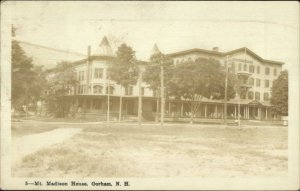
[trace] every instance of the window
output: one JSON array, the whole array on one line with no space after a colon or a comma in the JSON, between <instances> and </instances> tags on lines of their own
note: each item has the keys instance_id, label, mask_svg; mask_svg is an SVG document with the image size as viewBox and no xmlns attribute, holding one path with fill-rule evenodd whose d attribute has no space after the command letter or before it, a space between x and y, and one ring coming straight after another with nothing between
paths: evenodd
<instances>
[{"instance_id":1,"label":"window","mask_svg":"<svg viewBox=\"0 0 300 191\"><path fill-rule=\"evenodd\" d=\"M99 79L103 78L103 69L101 68L95 68L94 73L94 78Z\"/></svg>"},{"instance_id":2,"label":"window","mask_svg":"<svg viewBox=\"0 0 300 191\"><path fill-rule=\"evenodd\" d=\"M269 100L269 93L264 93L264 100L267 101Z\"/></svg>"},{"instance_id":3,"label":"window","mask_svg":"<svg viewBox=\"0 0 300 191\"><path fill-rule=\"evenodd\" d=\"M274 67L273 72L274 76L278 75L277 74L277 69L275 68Z\"/></svg>"},{"instance_id":4,"label":"window","mask_svg":"<svg viewBox=\"0 0 300 191\"><path fill-rule=\"evenodd\" d=\"M260 87L260 79L256 79L256 87Z\"/></svg>"},{"instance_id":5,"label":"window","mask_svg":"<svg viewBox=\"0 0 300 191\"><path fill-rule=\"evenodd\" d=\"M255 100L259 101L260 99L260 94L261 93L257 92L255 94Z\"/></svg>"},{"instance_id":6,"label":"window","mask_svg":"<svg viewBox=\"0 0 300 191\"><path fill-rule=\"evenodd\" d=\"M78 81L83 81L84 79L84 71L79 71L78 74Z\"/></svg>"},{"instance_id":7,"label":"window","mask_svg":"<svg viewBox=\"0 0 300 191\"><path fill-rule=\"evenodd\" d=\"M231 70L234 74L235 72L235 63L233 61L231 64Z\"/></svg>"},{"instance_id":8,"label":"window","mask_svg":"<svg viewBox=\"0 0 300 191\"><path fill-rule=\"evenodd\" d=\"M103 86L99 85L94 85L93 88L93 92L95 93L102 94L103 92Z\"/></svg>"},{"instance_id":9,"label":"window","mask_svg":"<svg viewBox=\"0 0 300 191\"><path fill-rule=\"evenodd\" d=\"M268 88L269 86L269 80L265 80L265 88Z\"/></svg>"},{"instance_id":10,"label":"window","mask_svg":"<svg viewBox=\"0 0 300 191\"><path fill-rule=\"evenodd\" d=\"M257 74L260 74L260 66L257 66Z\"/></svg>"},{"instance_id":11,"label":"window","mask_svg":"<svg viewBox=\"0 0 300 191\"><path fill-rule=\"evenodd\" d=\"M265 69L265 74L268 75L269 75L270 71L270 69L271 68L267 67Z\"/></svg>"},{"instance_id":12,"label":"window","mask_svg":"<svg viewBox=\"0 0 300 191\"><path fill-rule=\"evenodd\" d=\"M247 71L247 64L244 64L244 71Z\"/></svg>"},{"instance_id":13,"label":"window","mask_svg":"<svg viewBox=\"0 0 300 191\"><path fill-rule=\"evenodd\" d=\"M127 86L125 89L125 95L133 95L133 86Z\"/></svg>"},{"instance_id":14,"label":"window","mask_svg":"<svg viewBox=\"0 0 300 191\"><path fill-rule=\"evenodd\" d=\"M157 89L152 90L153 94L153 98L154 97L160 96L160 89L159 88Z\"/></svg>"},{"instance_id":15,"label":"window","mask_svg":"<svg viewBox=\"0 0 300 191\"><path fill-rule=\"evenodd\" d=\"M144 96L145 90L145 88L143 86L141 89L141 95Z\"/></svg>"},{"instance_id":16,"label":"window","mask_svg":"<svg viewBox=\"0 0 300 191\"><path fill-rule=\"evenodd\" d=\"M238 67L238 71L241 71L242 67L241 63L239 63Z\"/></svg>"},{"instance_id":17,"label":"window","mask_svg":"<svg viewBox=\"0 0 300 191\"><path fill-rule=\"evenodd\" d=\"M254 92L250 91L248 93L248 99L252 100L253 98L253 93Z\"/></svg>"},{"instance_id":18,"label":"window","mask_svg":"<svg viewBox=\"0 0 300 191\"><path fill-rule=\"evenodd\" d=\"M254 73L254 65L250 65L249 68L249 72Z\"/></svg>"},{"instance_id":19,"label":"window","mask_svg":"<svg viewBox=\"0 0 300 191\"><path fill-rule=\"evenodd\" d=\"M249 83L250 85L254 85L254 79L253 78L249 78Z\"/></svg>"},{"instance_id":20,"label":"window","mask_svg":"<svg viewBox=\"0 0 300 191\"><path fill-rule=\"evenodd\" d=\"M78 85L77 84L76 91L75 90L76 94L79 94L81 92L79 90L80 86Z\"/></svg>"},{"instance_id":21,"label":"window","mask_svg":"<svg viewBox=\"0 0 300 191\"><path fill-rule=\"evenodd\" d=\"M78 85L78 94L83 94L85 91L85 85Z\"/></svg>"},{"instance_id":22,"label":"window","mask_svg":"<svg viewBox=\"0 0 300 191\"><path fill-rule=\"evenodd\" d=\"M241 99L246 99L246 91L241 91L240 96Z\"/></svg>"},{"instance_id":23,"label":"window","mask_svg":"<svg viewBox=\"0 0 300 191\"><path fill-rule=\"evenodd\" d=\"M106 90L107 94L114 94L114 89L113 85L108 85L110 86L107 86Z\"/></svg>"},{"instance_id":24,"label":"window","mask_svg":"<svg viewBox=\"0 0 300 191\"><path fill-rule=\"evenodd\" d=\"M85 78L85 71L82 71L82 72L81 76L82 74L81 80L82 78L82 82Z\"/></svg>"},{"instance_id":25,"label":"window","mask_svg":"<svg viewBox=\"0 0 300 191\"><path fill-rule=\"evenodd\" d=\"M85 85L83 85L83 93L86 93L87 92L86 88L87 90L87 86Z\"/></svg>"}]
</instances>

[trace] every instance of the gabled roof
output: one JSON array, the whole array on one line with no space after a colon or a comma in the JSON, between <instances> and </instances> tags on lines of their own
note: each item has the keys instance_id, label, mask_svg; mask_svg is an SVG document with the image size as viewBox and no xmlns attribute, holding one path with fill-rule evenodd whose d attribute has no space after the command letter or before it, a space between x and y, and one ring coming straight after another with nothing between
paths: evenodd
<instances>
[{"instance_id":1,"label":"gabled roof","mask_svg":"<svg viewBox=\"0 0 300 191\"><path fill-rule=\"evenodd\" d=\"M155 44L152 50L151 56L152 55L156 55L161 53L157 45L158 44Z\"/></svg>"},{"instance_id":2,"label":"gabled roof","mask_svg":"<svg viewBox=\"0 0 300 191\"><path fill-rule=\"evenodd\" d=\"M253 56L255 58L262 62L267 63L275 64L279 64L281 65L285 63L279 61L275 61L264 59L252 51L246 47L242 47L242 48L237 49L224 53L226 55L235 54L233 53L241 52L245 52L245 51L249 54Z\"/></svg>"},{"instance_id":3,"label":"gabled roof","mask_svg":"<svg viewBox=\"0 0 300 191\"><path fill-rule=\"evenodd\" d=\"M192 53L202 53L211 54L219 56L222 56L223 54L223 53L211 50L200 49L198 48L192 48L194 49L190 49L186 50L173 53L167 54L166 55L170 57L179 56Z\"/></svg>"},{"instance_id":4,"label":"gabled roof","mask_svg":"<svg viewBox=\"0 0 300 191\"><path fill-rule=\"evenodd\" d=\"M104 36L100 44L99 45L98 49L97 47L96 55L103 56L114 56L114 54L111 47L109 42L106 36Z\"/></svg>"},{"instance_id":5,"label":"gabled roof","mask_svg":"<svg viewBox=\"0 0 300 191\"><path fill-rule=\"evenodd\" d=\"M251 55L255 58L262 62L266 63L277 64L281 65L284 64L283 62L270 60L264 59L246 47L243 47L241 48L226 52L220 52L218 51L201 49L197 48L186 50L173 53L167 54L167 56L172 57L184 55L194 53L202 53L221 57L229 55L240 52L246 52Z\"/></svg>"}]
</instances>

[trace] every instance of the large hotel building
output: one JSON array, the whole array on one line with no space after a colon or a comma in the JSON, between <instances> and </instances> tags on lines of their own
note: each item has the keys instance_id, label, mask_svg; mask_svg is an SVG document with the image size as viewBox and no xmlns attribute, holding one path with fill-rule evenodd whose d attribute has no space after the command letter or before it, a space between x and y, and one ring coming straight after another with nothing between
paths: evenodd
<instances>
[{"instance_id":1,"label":"large hotel building","mask_svg":"<svg viewBox=\"0 0 300 191\"><path fill-rule=\"evenodd\" d=\"M284 63L276 61L268 60L264 59L245 47L227 52L222 52L216 47L211 50L200 49L196 48L178 52L167 54L173 61L173 65L189 60L194 60L200 57L218 59L222 65L227 61L229 69L237 75L241 81L241 86L248 90L240 95L240 99L236 98L232 99L227 102L228 106L227 114L229 119L236 119L238 116L238 110L240 110L240 118L246 120L273 120L279 118L271 112L270 98L272 82L277 78L281 71ZM138 111L138 101L139 89L137 85L124 88L107 78L107 69L110 62L115 56L115 55L106 37L103 37L102 41L93 54L83 59L74 62L74 67L76 71L79 82L78 86L67 97L69 110L77 111L76 117L96 118L94 119L105 120L108 108L108 96L110 100L110 115L112 120L117 120L119 112L119 98L123 95L123 100L122 109L123 119L129 119L136 118ZM212 119L220 119L224 118L224 100L203 99L198 110L195 114L195 120ZM165 119L170 121L187 119L191 114L189 105L186 101L174 100L166 98L165 109ZM142 83L142 115L144 120L155 120L157 113L158 104L155 92L148 88L147 83ZM158 51L156 46L154 51ZM77 113L79 107L80 112Z\"/></svg>"}]
</instances>

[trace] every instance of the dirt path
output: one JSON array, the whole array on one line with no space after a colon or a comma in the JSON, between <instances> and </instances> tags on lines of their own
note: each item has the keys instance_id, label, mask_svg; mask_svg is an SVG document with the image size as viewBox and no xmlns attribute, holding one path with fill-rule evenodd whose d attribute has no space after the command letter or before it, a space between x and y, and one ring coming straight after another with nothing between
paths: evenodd
<instances>
[{"instance_id":1,"label":"dirt path","mask_svg":"<svg viewBox=\"0 0 300 191\"><path fill-rule=\"evenodd\" d=\"M15 138L12 142L12 164L15 164L19 162L23 157L27 155L35 152L45 147L47 147L54 144L62 142L67 139L78 133L83 129L80 128L59 128L61 129L56 129L46 132L36 134L28 135L17 138Z\"/></svg>"}]
</instances>

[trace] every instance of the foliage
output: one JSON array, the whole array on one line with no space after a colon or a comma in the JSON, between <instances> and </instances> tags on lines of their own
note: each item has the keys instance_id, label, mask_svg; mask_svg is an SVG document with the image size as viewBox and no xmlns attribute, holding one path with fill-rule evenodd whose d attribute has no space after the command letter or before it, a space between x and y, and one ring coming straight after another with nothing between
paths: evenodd
<instances>
[{"instance_id":1,"label":"foliage","mask_svg":"<svg viewBox=\"0 0 300 191\"><path fill-rule=\"evenodd\" d=\"M69 95L74 88L76 87L77 83L76 73L74 68L71 63L63 61L64 62L58 63L56 67L52 69L47 71L48 81L48 92L45 96L44 98L48 106L48 111L58 117L64 117L65 113L64 98L64 96Z\"/></svg>"},{"instance_id":2,"label":"foliage","mask_svg":"<svg viewBox=\"0 0 300 191\"><path fill-rule=\"evenodd\" d=\"M129 85L133 85L137 83L138 76L139 70L137 64L135 60L135 51L129 46L123 43L119 47L116 53L117 57L109 67L109 70L110 78L123 87L125 87Z\"/></svg>"},{"instance_id":3,"label":"foliage","mask_svg":"<svg viewBox=\"0 0 300 191\"><path fill-rule=\"evenodd\" d=\"M40 96L39 87L35 86L38 81L37 82L38 77L36 71L33 70L32 58L27 57L23 49L22 49L17 41L13 40L12 43L12 55L11 59L12 67L11 66L12 72L12 90L11 94L12 100L12 104L13 108L20 111L22 106L25 105L33 104L39 97Z\"/></svg>"},{"instance_id":4,"label":"foliage","mask_svg":"<svg viewBox=\"0 0 300 191\"><path fill-rule=\"evenodd\" d=\"M277 79L273 81L273 84L271 90L271 104L273 105L272 110L275 113L283 116L287 116L288 114L288 72L289 71L285 70L281 72Z\"/></svg>"},{"instance_id":5,"label":"foliage","mask_svg":"<svg viewBox=\"0 0 300 191\"><path fill-rule=\"evenodd\" d=\"M188 100L194 100L198 97L203 97L215 99L224 99L225 89L225 70L217 60L200 58L195 61L189 61L181 63L176 66L173 71L173 77L170 85L172 90L171 94L180 99L181 98ZM229 72L228 85L228 98L233 98L235 94L234 87L233 76Z\"/></svg>"},{"instance_id":6,"label":"foliage","mask_svg":"<svg viewBox=\"0 0 300 191\"><path fill-rule=\"evenodd\" d=\"M161 67L160 69L161 63L164 67L164 84L167 88L168 90L168 86L171 79L173 66L171 59L165 56L164 54L160 53L159 54L153 55L150 58L150 62L147 67L146 65L145 71L143 75L143 81L145 81L149 86L149 88L155 91L159 89L160 89L161 83ZM166 65L167 67L167 68L165 67Z\"/></svg>"},{"instance_id":7,"label":"foliage","mask_svg":"<svg viewBox=\"0 0 300 191\"><path fill-rule=\"evenodd\" d=\"M188 100L191 108L191 117L193 118L195 112L197 111L201 101L203 97L210 99L224 99L225 91L225 79L226 71L217 60L203 58L199 58L194 61L190 61L184 62L177 64L172 71L172 78L169 85L170 87L170 95L174 96L177 99L184 100ZM234 87L234 78L233 74L229 73L228 78L228 99L233 98L235 94Z\"/></svg>"},{"instance_id":8,"label":"foliage","mask_svg":"<svg viewBox=\"0 0 300 191\"><path fill-rule=\"evenodd\" d=\"M117 57L108 68L109 73L109 77L122 87L127 87L130 85L135 85L137 82L139 75L139 70L137 62L135 59L135 51L129 46L128 46L124 43L118 47L117 53L116 51ZM122 96L120 96L119 115L119 121L121 120L122 114Z\"/></svg>"}]
</instances>

